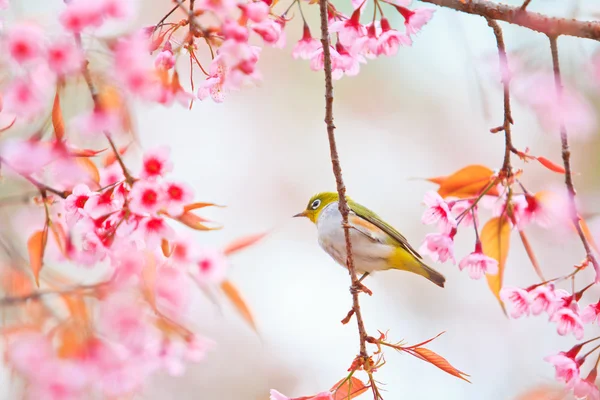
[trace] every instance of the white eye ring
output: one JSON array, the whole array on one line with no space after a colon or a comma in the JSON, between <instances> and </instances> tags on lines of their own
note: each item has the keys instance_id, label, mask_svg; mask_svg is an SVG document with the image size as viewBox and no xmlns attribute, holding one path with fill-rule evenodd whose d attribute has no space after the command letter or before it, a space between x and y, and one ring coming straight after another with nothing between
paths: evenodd
<instances>
[{"instance_id":1,"label":"white eye ring","mask_svg":"<svg viewBox=\"0 0 600 400\"><path fill-rule=\"evenodd\" d=\"M320 207L321 201L320 199L317 199L313 201L311 205L311 209L314 210L318 209L319 205Z\"/></svg>"}]
</instances>

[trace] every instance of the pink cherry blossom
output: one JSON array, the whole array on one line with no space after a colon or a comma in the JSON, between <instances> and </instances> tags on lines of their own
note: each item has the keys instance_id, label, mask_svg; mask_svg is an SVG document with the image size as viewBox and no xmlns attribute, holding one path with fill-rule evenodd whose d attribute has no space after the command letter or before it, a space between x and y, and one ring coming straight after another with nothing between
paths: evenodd
<instances>
[{"instance_id":1,"label":"pink cherry blossom","mask_svg":"<svg viewBox=\"0 0 600 400\"><path fill-rule=\"evenodd\" d=\"M125 179L122 168L119 164L115 162L108 167L99 169L100 181L100 186L105 187L116 183L121 182Z\"/></svg>"},{"instance_id":2,"label":"pink cherry blossom","mask_svg":"<svg viewBox=\"0 0 600 400\"><path fill-rule=\"evenodd\" d=\"M356 54L360 54L368 58L373 59L380 55L381 52L379 43L378 32L382 30L374 23L372 23L366 26L366 30L367 34L360 37L356 38L352 44L351 49L351 53Z\"/></svg>"},{"instance_id":3,"label":"pink cherry blossom","mask_svg":"<svg viewBox=\"0 0 600 400\"><path fill-rule=\"evenodd\" d=\"M163 218L157 217L147 217L142 219L140 226L140 231L146 243L146 248L151 250L158 248L158 247L163 239L169 240L175 237L175 232L166 222Z\"/></svg>"},{"instance_id":4,"label":"pink cherry blossom","mask_svg":"<svg viewBox=\"0 0 600 400\"><path fill-rule=\"evenodd\" d=\"M410 36L404 33L401 33L396 30L391 28L389 21L385 18L381 18L381 24L382 32L378 40L379 53L388 56L392 56L396 54L399 47L402 46L412 46L412 41Z\"/></svg>"},{"instance_id":5,"label":"pink cherry blossom","mask_svg":"<svg viewBox=\"0 0 600 400\"><path fill-rule=\"evenodd\" d=\"M561 352L559 354L548 356L544 358L544 360L551 363L555 367L556 373L556 380L562 381L566 383L567 387L571 388L579 381L580 377L580 373L579 366L575 359L568 354L569 353Z\"/></svg>"},{"instance_id":6,"label":"pink cherry blossom","mask_svg":"<svg viewBox=\"0 0 600 400\"><path fill-rule=\"evenodd\" d=\"M568 297L568 293L564 291L557 292L551 282L550 284L538 286L529 292L532 300L531 307L531 311L533 315L538 315L546 311L550 316L559 308L561 307L563 302L560 294L564 292Z\"/></svg>"},{"instance_id":7,"label":"pink cherry blossom","mask_svg":"<svg viewBox=\"0 0 600 400\"><path fill-rule=\"evenodd\" d=\"M225 88L224 86L226 77L228 74L229 70L224 61L224 57L221 55L217 55L211 64L210 71L209 69L210 75L201 85L198 91L198 99L203 100L209 96L217 103L223 102L225 94Z\"/></svg>"},{"instance_id":8,"label":"pink cherry blossom","mask_svg":"<svg viewBox=\"0 0 600 400\"><path fill-rule=\"evenodd\" d=\"M333 60L332 59L333 77L335 79L340 79L343 75L350 76L355 76L360 72L360 63L366 63L366 59L362 55L358 54L352 54L338 41L336 44L336 49L339 56Z\"/></svg>"},{"instance_id":9,"label":"pink cherry blossom","mask_svg":"<svg viewBox=\"0 0 600 400\"><path fill-rule=\"evenodd\" d=\"M172 247L172 253L171 257L176 264L189 264L193 262L194 258L194 251L195 245L191 237L178 235L176 239L172 241L171 245Z\"/></svg>"},{"instance_id":10,"label":"pink cherry blossom","mask_svg":"<svg viewBox=\"0 0 600 400\"><path fill-rule=\"evenodd\" d=\"M84 390L89 383L89 378L86 373L76 362L69 360L64 360L57 358L53 358L40 365L37 365L38 370L33 380L33 386L29 392L32 398L41 399L70 399L81 398Z\"/></svg>"},{"instance_id":11,"label":"pink cherry blossom","mask_svg":"<svg viewBox=\"0 0 600 400\"><path fill-rule=\"evenodd\" d=\"M312 400L334 400L334 398L331 392L322 392L310 397L304 397L301 399ZM271 389L270 394L270 400L294 400L294 399L286 396L274 389Z\"/></svg>"},{"instance_id":12,"label":"pink cherry blossom","mask_svg":"<svg viewBox=\"0 0 600 400\"><path fill-rule=\"evenodd\" d=\"M189 282L186 275L182 270L176 268L165 266L161 266L157 272L157 277L155 285L155 291L157 306L169 315L176 317L185 312L190 303L190 289Z\"/></svg>"},{"instance_id":13,"label":"pink cherry blossom","mask_svg":"<svg viewBox=\"0 0 600 400\"><path fill-rule=\"evenodd\" d=\"M67 7L58 18L65 29L73 33L79 33L85 29L90 28L97 28L103 23L103 2L94 0L75 0L68 3Z\"/></svg>"},{"instance_id":14,"label":"pink cherry blossom","mask_svg":"<svg viewBox=\"0 0 600 400\"><path fill-rule=\"evenodd\" d=\"M49 67L52 71L61 76L71 74L80 71L83 64L83 58L81 53L72 40L62 39L49 44L46 54Z\"/></svg>"},{"instance_id":15,"label":"pink cherry blossom","mask_svg":"<svg viewBox=\"0 0 600 400\"><path fill-rule=\"evenodd\" d=\"M195 257L196 267L191 271L194 277L200 284L211 284L220 283L225 277L227 266L228 265L226 256L220 251L209 248L199 249Z\"/></svg>"},{"instance_id":16,"label":"pink cherry blossom","mask_svg":"<svg viewBox=\"0 0 600 400\"><path fill-rule=\"evenodd\" d=\"M531 295L528 291L521 288L515 287L506 286L501 289L500 293L500 297L502 301L511 305L512 307L511 317L516 319L524 315L528 316L530 312L530 309L532 301Z\"/></svg>"},{"instance_id":17,"label":"pink cherry blossom","mask_svg":"<svg viewBox=\"0 0 600 400\"><path fill-rule=\"evenodd\" d=\"M437 223L438 227L441 232L449 232L457 226L456 220L452 214L448 205L436 191L430 191L425 194L424 201L425 205L428 207L423 214L421 221L425 224L433 224Z\"/></svg>"},{"instance_id":18,"label":"pink cherry blossom","mask_svg":"<svg viewBox=\"0 0 600 400\"><path fill-rule=\"evenodd\" d=\"M277 21L270 19L266 19L262 21L250 25L251 29L255 32L262 37L266 44L275 45L279 43L280 37L284 34L282 29L282 25ZM280 45L274 47L281 47Z\"/></svg>"},{"instance_id":19,"label":"pink cherry blossom","mask_svg":"<svg viewBox=\"0 0 600 400\"><path fill-rule=\"evenodd\" d=\"M485 255L480 251L475 251L464 258L460 261L459 266L459 270L468 269L470 277L473 279L478 279L482 278L485 274L489 274L493 275L498 273L498 262L494 259Z\"/></svg>"},{"instance_id":20,"label":"pink cherry blossom","mask_svg":"<svg viewBox=\"0 0 600 400\"><path fill-rule=\"evenodd\" d=\"M0 0L0 10L4 10L9 8L10 2L9 4L9 0Z\"/></svg>"},{"instance_id":21,"label":"pink cherry blossom","mask_svg":"<svg viewBox=\"0 0 600 400\"><path fill-rule=\"evenodd\" d=\"M600 389L596 383L597 374L597 370L593 369L587 378L581 380L576 383L573 389L573 393L577 399L594 400L600 400Z\"/></svg>"},{"instance_id":22,"label":"pink cherry blossom","mask_svg":"<svg viewBox=\"0 0 600 400\"><path fill-rule=\"evenodd\" d=\"M594 323L597 319L599 324L600 324L600 300L599 302L594 304L590 304L584 308L582 312L580 313L581 319L583 323Z\"/></svg>"},{"instance_id":23,"label":"pink cherry blossom","mask_svg":"<svg viewBox=\"0 0 600 400\"><path fill-rule=\"evenodd\" d=\"M422 28L426 24L427 24L432 17L435 10L427 8L421 8L413 10L410 10L402 6L396 5L396 9L401 13L405 20L405 26L407 35L413 35L418 33Z\"/></svg>"},{"instance_id":24,"label":"pink cherry blossom","mask_svg":"<svg viewBox=\"0 0 600 400\"><path fill-rule=\"evenodd\" d=\"M350 18L343 20L336 21L330 24L329 31L333 33L338 33L339 37L339 40L343 46L352 46L357 39L367 34L367 29L360 22L360 8L355 10Z\"/></svg>"},{"instance_id":25,"label":"pink cherry blossom","mask_svg":"<svg viewBox=\"0 0 600 400\"><path fill-rule=\"evenodd\" d=\"M478 219L478 205L472 207L472 202L467 200L461 199L446 199L455 220L460 216L461 220L461 226L466 227L473 226L474 221L473 214L475 214L475 223L479 226Z\"/></svg>"},{"instance_id":26,"label":"pink cherry blossom","mask_svg":"<svg viewBox=\"0 0 600 400\"><path fill-rule=\"evenodd\" d=\"M166 146L160 146L146 151L143 158L143 163L142 170L140 174L141 178L151 180L162 177L167 173L172 171L173 165L170 159L170 148Z\"/></svg>"},{"instance_id":27,"label":"pink cherry blossom","mask_svg":"<svg viewBox=\"0 0 600 400\"><path fill-rule=\"evenodd\" d=\"M201 0L196 3L197 8L200 9L209 11L213 13L220 18L224 18L223 19L233 12L237 7L237 2L234 0Z\"/></svg>"},{"instance_id":28,"label":"pink cherry blossom","mask_svg":"<svg viewBox=\"0 0 600 400\"><path fill-rule=\"evenodd\" d=\"M0 148L0 154L1 162L12 170L23 175L31 175L39 172L47 165L53 161L54 157L53 149L46 143L34 140L7 139Z\"/></svg>"},{"instance_id":29,"label":"pink cherry blossom","mask_svg":"<svg viewBox=\"0 0 600 400\"><path fill-rule=\"evenodd\" d=\"M175 65L176 60L174 55L171 50L167 49L160 52L157 56L154 64L156 68L161 69L168 70L172 69Z\"/></svg>"},{"instance_id":30,"label":"pink cherry blossom","mask_svg":"<svg viewBox=\"0 0 600 400\"><path fill-rule=\"evenodd\" d=\"M162 184L162 191L164 194L164 199L167 212L173 216L178 216L182 214L184 210L184 205L189 204L193 199L193 191L189 185L181 182L166 182Z\"/></svg>"},{"instance_id":31,"label":"pink cherry blossom","mask_svg":"<svg viewBox=\"0 0 600 400\"><path fill-rule=\"evenodd\" d=\"M72 192L65 200L64 206L66 214L66 220L69 226L72 226L87 214L84 210L84 207L89 198L95 194L84 184L79 184L73 188Z\"/></svg>"},{"instance_id":32,"label":"pink cherry blossom","mask_svg":"<svg viewBox=\"0 0 600 400\"><path fill-rule=\"evenodd\" d=\"M90 217L95 219L107 216L109 214L121 208L123 204L121 199L114 196L114 190L109 189L97 195L90 196L84 205L84 210Z\"/></svg>"},{"instance_id":33,"label":"pink cherry blossom","mask_svg":"<svg viewBox=\"0 0 600 400\"><path fill-rule=\"evenodd\" d=\"M132 212L139 214L155 214L164 207L164 195L161 186L157 183L145 181L136 181L130 193L130 202L129 206Z\"/></svg>"},{"instance_id":34,"label":"pink cherry blossom","mask_svg":"<svg viewBox=\"0 0 600 400\"><path fill-rule=\"evenodd\" d=\"M45 37L43 31L39 26L29 23L21 23L10 28L6 34L4 41L8 55L18 64L26 64L38 60L43 56Z\"/></svg>"},{"instance_id":35,"label":"pink cherry blossom","mask_svg":"<svg viewBox=\"0 0 600 400\"><path fill-rule=\"evenodd\" d=\"M31 375L35 374L37 370L37 366L42 365L48 360L53 358L54 354L50 342L47 337L39 333L24 333L17 336L8 348L8 358L13 366L19 371L26 375Z\"/></svg>"},{"instance_id":36,"label":"pink cherry blossom","mask_svg":"<svg viewBox=\"0 0 600 400\"><path fill-rule=\"evenodd\" d=\"M222 29L223 34L226 39L230 39L238 42L245 43L248 41L249 36L249 32L248 28L242 25L238 21L230 19L223 24Z\"/></svg>"},{"instance_id":37,"label":"pink cherry blossom","mask_svg":"<svg viewBox=\"0 0 600 400\"><path fill-rule=\"evenodd\" d=\"M117 19L125 20L134 16L134 0L100 0L99 3L101 3L101 10L104 16Z\"/></svg>"},{"instance_id":38,"label":"pink cherry blossom","mask_svg":"<svg viewBox=\"0 0 600 400\"><path fill-rule=\"evenodd\" d=\"M185 358L190 361L194 362L198 362L205 358L207 352L213 348L214 342L196 335L193 335L186 338L187 346L187 350L185 354Z\"/></svg>"},{"instance_id":39,"label":"pink cherry blossom","mask_svg":"<svg viewBox=\"0 0 600 400\"><path fill-rule=\"evenodd\" d=\"M247 4L243 4L239 6L242 10L244 16L245 16L252 21L256 22L260 22L267 18L269 14L270 10L269 6L263 1L258 1L254 2L251 2Z\"/></svg>"},{"instance_id":40,"label":"pink cherry blossom","mask_svg":"<svg viewBox=\"0 0 600 400\"><path fill-rule=\"evenodd\" d=\"M531 194L526 194L523 196L517 196L513 197L512 202L515 217L517 221L517 225L521 230L530 223L535 222L539 225L546 228L550 226L552 216L550 215L543 202Z\"/></svg>"},{"instance_id":41,"label":"pink cherry blossom","mask_svg":"<svg viewBox=\"0 0 600 400\"><path fill-rule=\"evenodd\" d=\"M321 46L320 42L312 37L308 25L304 23L303 33L303 37L297 43L294 47L292 53L292 57L295 59L301 58L306 60L310 59L313 53Z\"/></svg>"},{"instance_id":42,"label":"pink cherry blossom","mask_svg":"<svg viewBox=\"0 0 600 400\"><path fill-rule=\"evenodd\" d=\"M454 256L454 241L448 234L436 233L432 233L426 235L423 243L419 250L422 254L427 254L431 257L433 261L445 262L450 259L454 265L456 262Z\"/></svg>"},{"instance_id":43,"label":"pink cherry blossom","mask_svg":"<svg viewBox=\"0 0 600 400\"><path fill-rule=\"evenodd\" d=\"M148 37L139 31L129 36L120 38L116 43L113 50L114 58L114 67L113 72L117 81L121 83L129 92L147 100L155 100L160 94L160 88L159 81L155 73L154 64L153 60L149 53L150 43Z\"/></svg>"},{"instance_id":44,"label":"pink cherry blossom","mask_svg":"<svg viewBox=\"0 0 600 400\"><path fill-rule=\"evenodd\" d=\"M39 87L31 78L16 78L11 81L3 93L4 111L26 119L30 119L35 117L44 112L49 98L46 86Z\"/></svg>"},{"instance_id":45,"label":"pink cherry blossom","mask_svg":"<svg viewBox=\"0 0 600 400\"><path fill-rule=\"evenodd\" d=\"M550 321L557 323L557 331L559 335L564 336L572 332L577 340L581 340L584 335L584 327L580 317L575 311L568 307L563 307L557 311L551 316Z\"/></svg>"}]
</instances>

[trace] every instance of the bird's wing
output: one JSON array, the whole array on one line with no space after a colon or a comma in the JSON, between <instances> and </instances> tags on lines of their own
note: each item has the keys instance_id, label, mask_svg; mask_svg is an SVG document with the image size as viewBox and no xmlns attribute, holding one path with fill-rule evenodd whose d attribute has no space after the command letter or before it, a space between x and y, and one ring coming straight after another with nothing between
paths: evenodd
<instances>
[{"instance_id":1,"label":"bird's wing","mask_svg":"<svg viewBox=\"0 0 600 400\"><path fill-rule=\"evenodd\" d=\"M350 208L355 214L366 222L374 225L388 235L403 248L417 258L422 260L422 256L409 244L407 239L404 236L391 226L385 222L377 215L364 206L349 200L348 204ZM351 224L361 226L354 221ZM358 229L363 233L365 233L365 229ZM367 236L374 236L369 234L367 230ZM380 241L378 237L376 240Z\"/></svg>"}]
</instances>

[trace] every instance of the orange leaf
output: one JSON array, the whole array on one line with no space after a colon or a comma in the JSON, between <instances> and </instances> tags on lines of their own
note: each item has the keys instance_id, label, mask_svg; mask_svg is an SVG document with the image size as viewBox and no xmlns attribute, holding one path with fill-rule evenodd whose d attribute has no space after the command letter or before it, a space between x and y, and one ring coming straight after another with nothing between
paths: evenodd
<instances>
[{"instance_id":1,"label":"orange leaf","mask_svg":"<svg viewBox=\"0 0 600 400\"><path fill-rule=\"evenodd\" d=\"M361 380L353 376L349 379L345 378L336 383L330 390L330 391L334 393L333 398L335 400L347 400L355 398L367 391L370 388L364 384Z\"/></svg>"},{"instance_id":2,"label":"orange leaf","mask_svg":"<svg viewBox=\"0 0 600 400\"><path fill-rule=\"evenodd\" d=\"M163 253L164 256L168 258L170 257L172 253L172 249L170 249L170 246L168 240L164 239L162 239L161 244L161 249Z\"/></svg>"},{"instance_id":3,"label":"orange leaf","mask_svg":"<svg viewBox=\"0 0 600 400\"><path fill-rule=\"evenodd\" d=\"M536 157L537 161L539 161L543 166L552 171L555 172L563 174L565 173L565 171L564 167L553 162L544 157Z\"/></svg>"},{"instance_id":4,"label":"orange leaf","mask_svg":"<svg viewBox=\"0 0 600 400\"><path fill-rule=\"evenodd\" d=\"M498 274L494 275L486 274L488 285L492 292L499 302L506 315L505 307L499 295L502 287L505 265L509 250L511 226L506 216L491 218L481 230L480 237L484 254L498 261Z\"/></svg>"},{"instance_id":5,"label":"orange leaf","mask_svg":"<svg viewBox=\"0 0 600 400\"><path fill-rule=\"evenodd\" d=\"M419 358L430 363L449 374L454 376L467 382L471 383L468 379L464 378L471 376L452 366L446 359L434 352L426 348L417 347L413 349Z\"/></svg>"},{"instance_id":6,"label":"orange leaf","mask_svg":"<svg viewBox=\"0 0 600 400\"><path fill-rule=\"evenodd\" d=\"M89 158L85 157L76 157L75 159L78 164L87 172L90 177L92 181L99 185L100 178L99 173L99 172L96 166Z\"/></svg>"},{"instance_id":7,"label":"orange leaf","mask_svg":"<svg viewBox=\"0 0 600 400\"><path fill-rule=\"evenodd\" d=\"M113 150L110 153L106 155L103 161L104 168L105 167L107 167L113 164L117 159L117 157ZM118 151L119 155L123 156L128 149L130 145L125 145L127 146L121 147Z\"/></svg>"},{"instance_id":8,"label":"orange leaf","mask_svg":"<svg viewBox=\"0 0 600 400\"><path fill-rule=\"evenodd\" d=\"M229 255L233 253L243 249L254 244L263 238L268 234L266 233L258 233L260 234L255 234L242 237L235 240L227 245L223 251L225 255Z\"/></svg>"},{"instance_id":9,"label":"orange leaf","mask_svg":"<svg viewBox=\"0 0 600 400\"><path fill-rule=\"evenodd\" d=\"M58 141L62 141L64 137L65 133L64 122L60 105L60 101L59 90L57 86L57 89L54 100L52 112L52 123L54 128L55 136Z\"/></svg>"},{"instance_id":10,"label":"orange leaf","mask_svg":"<svg viewBox=\"0 0 600 400\"><path fill-rule=\"evenodd\" d=\"M27 245L32 272L34 276L37 285L39 288L39 274L42 268L43 264L43 260L44 252L47 241L47 227L43 231L35 231L29 239Z\"/></svg>"},{"instance_id":11,"label":"orange leaf","mask_svg":"<svg viewBox=\"0 0 600 400\"><path fill-rule=\"evenodd\" d=\"M586 222L583 218L580 218L579 221L580 226L584 234L584 235L590 244L594 249L596 252L600 253L599 247L593 237Z\"/></svg>"},{"instance_id":12,"label":"orange leaf","mask_svg":"<svg viewBox=\"0 0 600 400\"><path fill-rule=\"evenodd\" d=\"M203 222L212 222L210 221L190 212L185 212L177 218L173 218L180 222L193 229L198 230L204 231L215 230L221 229L221 227L209 227L203 224Z\"/></svg>"},{"instance_id":13,"label":"orange leaf","mask_svg":"<svg viewBox=\"0 0 600 400\"><path fill-rule=\"evenodd\" d=\"M455 197L464 198L479 195L483 190L487 188L494 176L494 172L490 169L481 165L470 165L457 171L451 175L444 177L437 177L426 179L429 181L440 185L438 192L441 197ZM496 188L492 188L486 193L492 195L498 195Z\"/></svg>"},{"instance_id":14,"label":"orange leaf","mask_svg":"<svg viewBox=\"0 0 600 400\"><path fill-rule=\"evenodd\" d=\"M79 157L91 157L95 156L100 153L106 151L106 148L101 150L85 149L70 149L69 151L72 156Z\"/></svg>"},{"instance_id":15,"label":"orange leaf","mask_svg":"<svg viewBox=\"0 0 600 400\"><path fill-rule=\"evenodd\" d=\"M543 275L539 263L535 254L524 231L519 229L519 234L522 242L529 258L538 276L542 282L546 280Z\"/></svg>"},{"instance_id":16,"label":"orange leaf","mask_svg":"<svg viewBox=\"0 0 600 400\"><path fill-rule=\"evenodd\" d=\"M64 229L61 223L53 222L50 226L54 238L61 252L65 258L69 258L69 255L67 253L67 237Z\"/></svg>"},{"instance_id":17,"label":"orange leaf","mask_svg":"<svg viewBox=\"0 0 600 400\"><path fill-rule=\"evenodd\" d=\"M237 310L242 316L250 325L256 332L256 326L252 315L249 308L241 297L236 287L230 282L230 281L226 280L221 283L221 288L229 299L233 304Z\"/></svg>"},{"instance_id":18,"label":"orange leaf","mask_svg":"<svg viewBox=\"0 0 600 400\"><path fill-rule=\"evenodd\" d=\"M146 262L144 267L142 270L142 292L146 300L153 308L156 306L155 301L155 287L157 271L156 270L156 259L154 254L147 252L146 255Z\"/></svg>"},{"instance_id":19,"label":"orange leaf","mask_svg":"<svg viewBox=\"0 0 600 400\"><path fill-rule=\"evenodd\" d=\"M198 202L196 203L189 204L185 206L184 207L184 212L186 212L201 208L212 206L221 207L223 206L219 206L213 203L210 203Z\"/></svg>"}]
</instances>

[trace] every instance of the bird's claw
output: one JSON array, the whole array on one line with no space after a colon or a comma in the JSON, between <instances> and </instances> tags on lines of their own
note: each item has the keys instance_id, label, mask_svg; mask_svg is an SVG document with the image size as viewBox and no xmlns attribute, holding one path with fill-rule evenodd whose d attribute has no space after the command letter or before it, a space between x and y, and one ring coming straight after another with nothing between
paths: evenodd
<instances>
[{"instance_id":1,"label":"bird's claw","mask_svg":"<svg viewBox=\"0 0 600 400\"><path fill-rule=\"evenodd\" d=\"M350 287L350 291L353 295L358 293L363 292L369 295L370 297L373 294L371 290L361 283L360 282L356 282L358 283L354 284Z\"/></svg>"}]
</instances>

